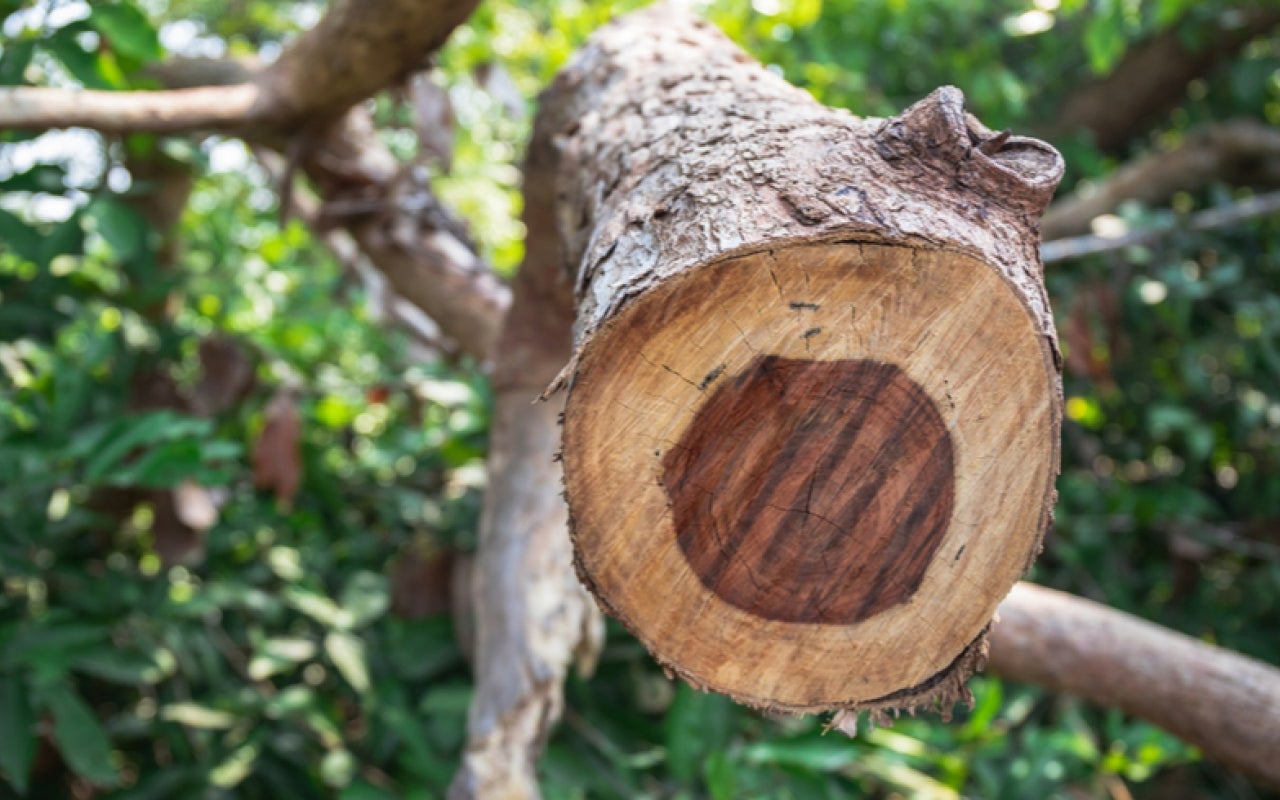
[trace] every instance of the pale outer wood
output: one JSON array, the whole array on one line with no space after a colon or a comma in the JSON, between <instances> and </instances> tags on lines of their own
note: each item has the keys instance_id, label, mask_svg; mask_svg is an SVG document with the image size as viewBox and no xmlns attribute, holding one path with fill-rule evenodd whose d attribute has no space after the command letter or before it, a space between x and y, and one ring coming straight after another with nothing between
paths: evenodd
<instances>
[{"instance_id":1,"label":"pale outer wood","mask_svg":"<svg viewBox=\"0 0 1280 800\"><path fill-rule=\"evenodd\" d=\"M1035 555L1043 510L1056 473L1055 369L1027 308L996 271L970 257L952 253L866 244L800 246L721 262L675 276L603 325L581 360L566 422L565 453L580 565L594 591L654 652L692 682L758 706L802 710L863 706L941 674L987 626L998 604ZM910 602L854 625L813 625L763 620L725 602L702 585L678 547L662 480L662 454L680 440L707 392L698 385L721 364L727 380L759 353L814 360L871 359L897 364L932 396L949 429L956 455L955 506L950 525L920 588ZM673 297L699 299L673 314ZM790 302L814 303L818 309L793 309Z\"/></svg>"}]
</instances>

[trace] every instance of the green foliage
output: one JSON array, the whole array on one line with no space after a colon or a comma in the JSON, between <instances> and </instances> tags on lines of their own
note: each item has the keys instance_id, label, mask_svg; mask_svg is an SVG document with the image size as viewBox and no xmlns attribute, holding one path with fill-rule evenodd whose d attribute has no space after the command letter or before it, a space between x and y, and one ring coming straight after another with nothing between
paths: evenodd
<instances>
[{"instance_id":1,"label":"green foliage","mask_svg":"<svg viewBox=\"0 0 1280 800\"><path fill-rule=\"evenodd\" d=\"M348 800L441 796L459 758L471 685L449 618L411 614L397 601L403 563L474 544L490 392L474 365L425 355L401 333L378 321L361 285L297 223L281 223L272 185L233 141L92 137L31 149L31 137L0 133L0 796L61 797L94 784L105 798L338 797ZM1155 245L1055 268L1049 278L1067 355L1068 415L1058 525L1034 577L1276 663L1280 545L1274 536L1280 486L1280 232L1273 221L1216 235L1173 235ZM972 682L977 703L951 723L909 718L850 740L823 733L820 719L773 719L669 681L633 639L613 625L597 677L569 682L567 713L539 769L547 797L1110 797L1126 791L1159 795L1162 774L1250 798L1174 738L1123 715L985 677ZM933 0L714 0L702 9L754 53L824 101L863 114L889 115L944 82L962 86L977 116L993 126L1034 129L1076 84L1112 68L1139 38L1175 25L1192 37L1227 6L1181 0L957 4ZM637 3L574 3L487 2L440 55L439 74L457 113L452 169L435 177L438 193L467 217L487 257L508 273L522 255L517 166L536 92L597 25ZM43 5L0 0L0 83L145 88L142 67L160 57L165 24L180 19L236 54L276 43L321 13L317 3L95 2L78 15L46 15ZM1280 120L1275 42L1264 40L1209 80L1160 129L1167 143L1198 121L1246 114ZM255 488L255 462L278 401L298 415L296 497ZM146 167L159 163L197 180L176 233L159 229L152 193L165 187ZM414 156L403 103L382 97L377 110L392 149ZM1104 177L1115 163L1086 145L1065 142L1073 180ZM220 500L216 516L200 531L180 518L193 486ZM243 389L216 405L218 365L244 368ZM1123 212L1129 226L1172 225L1169 215L1134 207ZM1217 190L1174 199L1180 211L1232 200ZM518 93L514 104L486 77L497 65ZM210 357L206 346L233 341L239 356Z\"/></svg>"}]
</instances>

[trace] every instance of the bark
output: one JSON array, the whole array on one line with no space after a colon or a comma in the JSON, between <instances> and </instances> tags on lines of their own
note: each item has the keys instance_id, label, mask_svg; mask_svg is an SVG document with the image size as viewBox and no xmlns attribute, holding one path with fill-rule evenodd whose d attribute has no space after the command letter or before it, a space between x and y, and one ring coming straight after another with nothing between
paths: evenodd
<instances>
[{"instance_id":1,"label":"bark","mask_svg":"<svg viewBox=\"0 0 1280 800\"><path fill-rule=\"evenodd\" d=\"M1126 200L1151 204L1163 201L1180 191L1195 190L1215 181L1250 184L1275 180L1280 174L1280 130L1255 120L1239 119L1209 125L1192 132L1178 145L1166 151L1152 153L1116 169L1103 183L1083 185L1051 206L1043 219L1043 234L1046 241L1089 232L1091 221L1100 215L1112 212Z\"/></svg>"},{"instance_id":2,"label":"bark","mask_svg":"<svg viewBox=\"0 0 1280 800\"><path fill-rule=\"evenodd\" d=\"M985 657L985 631L998 603L1033 557L1050 516L1057 463L1060 391L1056 344L1037 254L1038 220L1063 170L1060 156L1040 141L992 133L965 112L959 90L944 87L893 120L860 119L824 107L758 65L706 24L659 6L602 29L555 82L568 112L556 138L560 151L558 221L577 300L574 360L564 374L567 392L563 456L577 567L584 583L668 668L693 684L763 708L791 711L944 708L966 695L962 682Z\"/></svg>"},{"instance_id":3,"label":"bark","mask_svg":"<svg viewBox=\"0 0 1280 800\"><path fill-rule=\"evenodd\" d=\"M538 796L535 765L551 726L559 719L563 705L563 681L570 663L576 658L580 671L590 673L604 634L599 613L572 573L565 504L560 498L561 470L556 462L562 401L532 402L563 365L571 353L572 297L552 219L556 163L548 136L559 100L553 94L543 99L544 112L537 123L525 169L526 258L515 281L515 300L504 324L493 375L495 402L488 465L489 477L472 586L474 608L476 689L468 720L468 742L463 762L450 790L450 798L525 798Z\"/></svg>"},{"instance_id":4,"label":"bark","mask_svg":"<svg viewBox=\"0 0 1280 800\"><path fill-rule=\"evenodd\" d=\"M1263 3L1248 7L1223 10L1209 31L1203 32L1209 43L1199 47L1188 44L1185 25L1175 24L1131 49L1109 75L1087 82L1070 94L1062 104L1056 120L1048 129L1053 134L1088 131L1099 148L1105 151L1115 151L1140 134L1151 118L1174 108L1184 99L1187 85L1196 79L1209 75L1217 66L1230 60L1247 44L1280 24L1280 9Z\"/></svg>"},{"instance_id":5,"label":"bark","mask_svg":"<svg viewBox=\"0 0 1280 800\"><path fill-rule=\"evenodd\" d=\"M263 89L263 116L286 130L337 118L351 106L429 66L429 58L471 14L480 0L339 0L331 5L317 26L297 37L258 80Z\"/></svg>"},{"instance_id":6,"label":"bark","mask_svg":"<svg viewBox=\"0 0 1280 800\"><path fill-rule=\"evenodd\" d=\"M218 130L238 128L252 119L253 111L261 96L260 87L251 84L164 91L141 91L125 92L32 87L0 88L0 129L44 130L57 128L84 127L111 133L146 131L161 133L197 130Z\"/></svg>"},{"instance_id":7,"label":"bark","mask_svg":"<svg viewBox=\"0 0 1280 800\"><path fill-rule=\"evenodd\" d=\"M1019 584L999 608L1000 619L992 635L990 670L1004 678L1034 683L1052 690L1080 696L1105 707L1114 707L1149 721L1201 748L1208 757L1280 789L1280 670L1254 660L1080 598L1029 584Z\"/></svg>"}]
</instances>

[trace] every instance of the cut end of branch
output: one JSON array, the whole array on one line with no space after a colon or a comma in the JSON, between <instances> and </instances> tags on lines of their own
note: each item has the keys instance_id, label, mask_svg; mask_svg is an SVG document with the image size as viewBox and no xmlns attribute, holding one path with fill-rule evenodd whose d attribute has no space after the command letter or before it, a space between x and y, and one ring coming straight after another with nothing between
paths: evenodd
<instances>
[{"instance_id":1,"label":"cut end of branch","mask_svg":"<svg viewBox=\"0 0 1280 800\"><path fill-rule=\"evenodd\" d=\"M674 676L772 713L838 711L832 726L848 730L857 711L883 716L931 709L947 717L955 703L972 700L963 682L986 661L986 632L997 605L1037 551L1056 475L1058 415L1057 370L1032 313L995 268L959 253L875 244L830 243L789 246L703 265L657 286L605 323L583 346L566 405L563 458L578 574L605 609L635 633Z\"/></svg>"}]
</instances>

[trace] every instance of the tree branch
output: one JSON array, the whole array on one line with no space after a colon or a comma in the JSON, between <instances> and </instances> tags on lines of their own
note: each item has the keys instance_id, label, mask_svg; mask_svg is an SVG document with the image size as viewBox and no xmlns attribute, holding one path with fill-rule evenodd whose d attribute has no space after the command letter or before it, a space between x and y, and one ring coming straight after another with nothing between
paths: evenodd
<instances>
[{"instance_id":1,"label":"tree branch","mask_svg":"<svg viewBox=\"0 0 1280 800\"><path fill-rule=\"evenodd\" d=\"M0 88L0 129L46 130L55 128L84 127L110 133L145 131L158 133L237 128L250 122L261 97L261 87L252 83L162 91L130 91L126 92L32 87Z\"/></svg>"},{"instance_id":2,"label":"tree branch","mask_svg":"<svg viewBox=\"0 0 1280 800\"><path fill-rule=\"evenodd\" d=\"M1205 126L1187 135L1182 143L1169 150L1149 154L1117 169L1103 183L1083 185L1051 206L1042 221L1042 236L1047 241L1087 232L1093 219L1117 208L1123 201L1134 200L1150 203L1164 200L1179 191L1195 189L1217 180L1249 183L1275 177L1280 165L1280 130L1255 120L1238 119Z\"/></svg>"},{"instance_id":3,"label":"tree branch","mask_svg":"<svg viewBox=\"0 0 1280 800\"><path fill-rule=\"evenodd\" d=\"M1186 230L1200 232L1236 226L1250 220L1280 213L1280 191L1253 197L1226 207L1207 209L1190 215L1183 224L1176 227L1153 227L1134 231L1118 237L1087 235L1046 242L1041 249L1041 257L1045 265L1149 243L1176 232Z\"/></svg>"},{"instance_id":4,"label":"tree branch","mask_svg":"<svg viewBox=\"0 0 1280 800\"><path fill-rule=\"evenodd\" d=\"M1000 620L991 635L990 671L1009 679L1030 682L1055 691L1068 693L1141 717L1201 748L1207 756L1273 786L1280 787L1280 672L1276 668L1092 602L1022 582L999 607Z\"/></svg>"},{"instance_id":5,"label":"tree branch","mask_svg":"<svg viewBox=\"0 0 1280 800\"><path fill-rule=\"evenodd\" d=\"M22 87L0 90L0 129L38 129L85 127L105 132L223 130L229 131L264 130L288 134L306 125L324 124L339 117L351 106L426 66L427 59L472 12L479 0L338 0L315 27L299 35L274 63L243 75L220 73L212 83L235 81L238 85L129 92Z\"/></svg>"},{"instance_id":6,"label":"tree branch","mask_svg":"<svg viewBox=\"0 0 1280 800\"><path fill-rule=\"evenodd\" d=\"M1115 151L1139 133L1148 119L1175 106L1183 99L1188 83L1212 72L1217 66L1229 60L1252 40L1266 33L1280 23L1280 7L1260 5L1226 10L1220 14L1212 30L1203 32L1210 42L1196 49L1185 42L1185 25L1175 24L1131 49L1109 75L1088 81L1069 95L1060 107L1058 117L1048 130L1052 133L1063 133L1083 130L1091 133L1097 146L1104 151Z\"/></svg>"},{"instance_id":7,"label":"tree branch","mask_svg":"<svg viewBox=\"0 0 1280 800\"><path fill-rule=\"evenodd\" d=\"M480 0L337 0L315 27L297 37L259 79L267 106L261 114L284 129L335 118L361 100L429 66L428 59L473 12Z\"/></svg>"},{"instance_id":8,"label":"tree branch","mask_svg":"<svg viewBox=\"0 0 1280 800\"><path fill-rule=\"evenodd\" d=\"M316 186L323 201L320 213L320 226L344 225L398 295L424 311L462 350L482 362L494 354L502 319L511 301L511 290L480 258L466 236L464 227L438 202L426 184L426 176L412 166L403 167L379 140L368 112L356 107L304 147L300 166ZM328 215L326 210L356 208L359 213Z\"/></svg>"}]
</instances>

